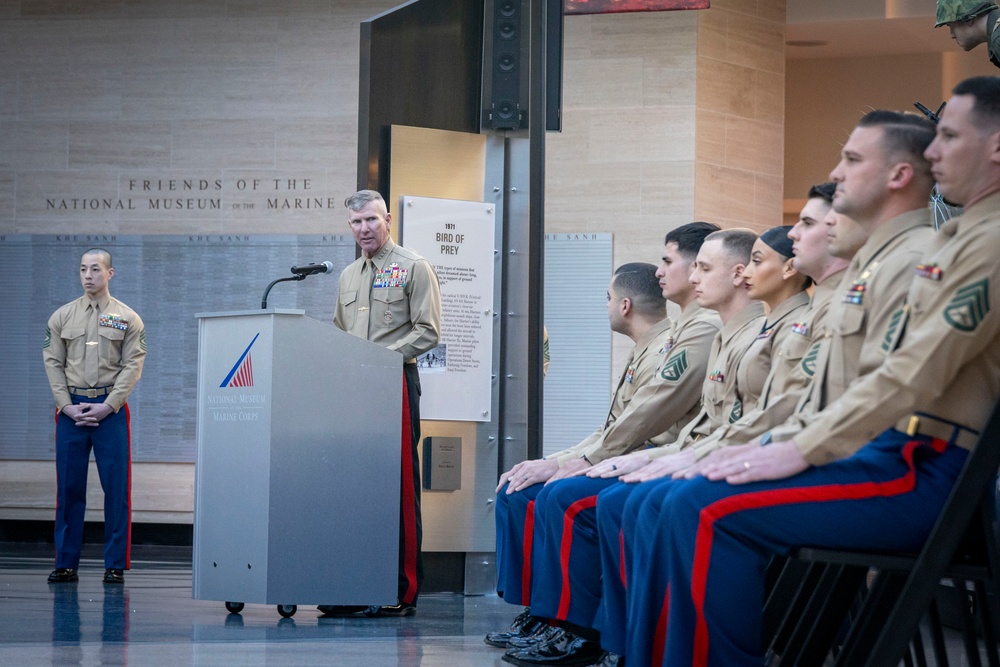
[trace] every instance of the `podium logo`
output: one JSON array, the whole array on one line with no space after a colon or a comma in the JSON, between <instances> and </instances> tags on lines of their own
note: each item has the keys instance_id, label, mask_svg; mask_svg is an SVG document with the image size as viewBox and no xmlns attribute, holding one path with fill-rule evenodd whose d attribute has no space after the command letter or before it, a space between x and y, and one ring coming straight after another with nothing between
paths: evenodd
<instances>
[{"instance_id":1,"label":"podium logo","mask_svg":"<svg viewBox=\"0 0 1000 667\"><path fill-rule=\"evenodd\" d=\"M252 340L219 386L220 388L233 387L254 387L251 348L259 336L259 332Z\"/></svg>"}]
</instances>

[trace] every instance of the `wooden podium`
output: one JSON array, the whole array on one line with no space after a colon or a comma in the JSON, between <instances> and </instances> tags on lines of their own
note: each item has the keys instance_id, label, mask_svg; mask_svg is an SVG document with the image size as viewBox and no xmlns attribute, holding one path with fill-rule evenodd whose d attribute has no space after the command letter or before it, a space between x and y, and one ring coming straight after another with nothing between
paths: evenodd
<instances>
[{"instance_id":1,"label":"wooden podium","mask_svg":"<svg viewBox=\"0 0 1000 667\"><path fill-rule=\"evenodd\" d=\"M284 617L293 615L297 604L366 605L396 604L397 587L402 379L402 355L310 318L300 310L272 309L265 310L199 314L197 409L198 413L192 597L224 601L231 612L239 612L245 602L275 604Z\"/></svg>"}]
</instances>

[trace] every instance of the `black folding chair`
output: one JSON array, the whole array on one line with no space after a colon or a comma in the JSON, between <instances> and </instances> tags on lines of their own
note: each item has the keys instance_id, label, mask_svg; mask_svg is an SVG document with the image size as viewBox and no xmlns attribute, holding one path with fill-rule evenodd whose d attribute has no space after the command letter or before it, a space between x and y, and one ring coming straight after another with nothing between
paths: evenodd
<instances>
[{"instance_id":1,"label":"black folding chair","mask_svg":"<svg viewBox=\"0 0 1000 667\"><path fill-rule=\"evenodd\" d=\"M771 655L783 667L819 667L832 655L838 667L889 667L927 664L921 626L930 633L930 648L939 667L948 664L937 596L941 596L943 578L952 582L951 592L960 617L966 658L972 667L982 665L977 637L982 636L989 666L999 667L1000 612L997 605L1000 579L1000 558L994 524L994 499L1000 456L1000 408L998 404L969 456L920 554L881 554L801 548L786 562L765 606L765 619L772 620Z\"/></svg>"}]
</instances>

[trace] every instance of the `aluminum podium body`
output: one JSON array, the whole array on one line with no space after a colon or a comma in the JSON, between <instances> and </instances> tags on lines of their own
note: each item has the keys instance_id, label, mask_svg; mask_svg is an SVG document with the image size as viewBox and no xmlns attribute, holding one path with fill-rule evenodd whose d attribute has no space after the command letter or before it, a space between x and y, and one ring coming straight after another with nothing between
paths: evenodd
<instances>
[{"instance_id":1,"label":"aluminum podium body","mask_svg":"<svg viewBox=\"0 0 1000 667\"><path fill-rule=\"evenodd\" d=\"M375 605L396 603L397 584L402 380L402 356L308 317L300 310L273 309L199 315L197 457L196 465L193 564L193 598L284 605L315 604Z\"/></svg>"}]
</instances>

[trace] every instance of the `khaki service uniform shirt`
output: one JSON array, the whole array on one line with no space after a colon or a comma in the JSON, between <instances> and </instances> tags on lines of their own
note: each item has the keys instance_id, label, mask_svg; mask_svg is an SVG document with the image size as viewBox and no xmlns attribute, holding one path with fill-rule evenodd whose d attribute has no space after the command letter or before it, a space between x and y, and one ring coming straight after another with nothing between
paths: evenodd
<instances>
[{"instance_id":1,"label":"khaki service uniform shirt","mask_svg":"<svg viewBox=\"0 0 1000 667\"><path fill-rule=\"evenodd\" d=\"M414 252L398 245L390 238L371 260L362 256L343 270L339 280L339 295L333 322L335 326L354 335L402 353L405 361L409 362L438 345L441 332L441 297L438 279L429 262Z\"/></svg>"},{"instance_id":2,"label":"khaki service uniform shirt","mask_svg":"<svg viewBox=\"0 0 1000 667\"><path fill-rule=\"evenodd\" d=\"M816 414L841 396L856 378L872 372L885 360L888 351L883 347L883 339L890 328L897 328L900 322L898 313L912 278L914 268L935 239L929 209L919 209L898 216L878 227L854 257L843 278L829 310L829 317L834 326L831 335L818 348L809 352L802 364L815 365L815 374L808 393L800 402L791 418L771 431L771 439L775 441L790 439L815 419Z\"/></svg>"},{"instance_id":3,"label":"khaki service uniform shirt","mask_svg":"<svg viewBox=\"0 0 1000 667\"><path fill-rule=\"evenodd\" d=\"M653 443L659 446L649 454L655 458L676 452L711 434L714 430L728 422L744 400L753 403L758 399L755 395L741 393L736 379L741 365L753 363L748 357L748 351L765 323L764 308L760 302L752 302L735 314L723 327L713 342L706 375L702 386L701 409L695 417L684 425L675 439L670 441L658 437Z\"/></svg>"},{"instance_id":4,"label":"khaki service uniform shirt","mask_svg":"<svg viewBox=\"0 0 1000 667\"><path fill-rule=\"evenodd\" d=\"M59 411L73 403L70 391L80 393L91 388L110 388L103 401L118 412L125 403L140 378L146 354L146 343L144 325L139 315L125 304L106 294L97 302L85 295L57 309L48 320L43 349L43 359L54 400Z\"/></svg>"},{"instance_id":5,"label":"khaki service uniform shirt","mask_svg":"<svg viewBox=\"0 0 1000 667\"><path fill-rule=\"evenodd\" d=\"M668 317L655 325L638 340L630 353L626 366L619 379L613 395L610 409L602 427L576 445L545 457L557 460L561 467L570 461L581 457L583 452L611 447L616 449L627 448L631 442L645 427L641 424L622 424L610 434L610 426L619 420L638 391L648 384L657 380L673 325ZM631 410L629 420L634 421L635 410ZM637 441L642 442L646 439L642 437Z\"/></svg>"},{"instance_id":6,"label":"khaki service uniform shirt","mask_svg":"<svg viewBox=\"0 0 1000 667\"><path fill-rule=\"evenodd\" d=\"M890 353L880 368L858 380L842 397L819 414L794 440L809 463L819 465L849 456L893 424L902 431L937 437L970 450L1000 395L1000 310L994 305L1000 281L1000 265L996 254L1000 244L1000 191L967 208L963 215L947 222L930 245L925 259L916 267L896 326L881 336Z\"/></svg>"},{"instance_id":7,"label":"khaki service uniform shirt","mask_svg":"<svg viewBox=\"0 0 1000 667\"><path fill-rule=\"evenodd\" d=\"M620 416L607 427L601 439L582 449L579 454L595 465L605 459L631 452L666 434L672 442L682 426L699 411L698 400L708 364L712 341L722 326L717 313L699 307L695 300L684 308L674 325L660 356L662 362L656 372L656 380L638 388Z\"/></svg>"},{"instance_id":8,"label":"khaki service uniform shirt","mask_svg":"<svg viewBox=\"0 0 1000 667\"><path fill-rule=\"evenodd\" d=\"M803 291L785 300L767 315L765 324L752 342L744 360L737 369L737 395L748 397L742 403L742 410L733 412L730 417L730 424L742 417L742 415L755 410L763 401L776 350L780 349L792 332L792 326L809 306L809 294Z\"/></svg>"},{"instance_id":9,"label":"khaki service uniform shirt","mask_svg":"<svg viewBox=\"0 0 1000 667\"><path fill-rule=\"evenodd\" d=\"M801 363L809 350L819 345L828 335L830 323L826 316L830 303L843 276L843 270L827 277L822 284L815 285L807 306L793 309L783 321L777 324L780 329L772 346L771 367L756 409L744 415L734 423L722 426L711 435L697 443L695 451L699 459L724 446L747 443L788 419L792 414L796 405L807 390L813 375L809 365Z\"/></svg>"}]
</instances>

